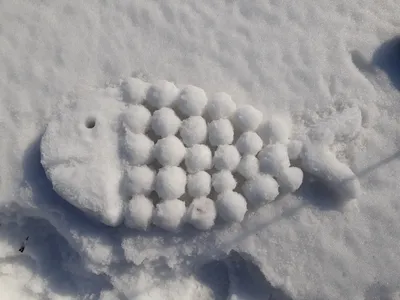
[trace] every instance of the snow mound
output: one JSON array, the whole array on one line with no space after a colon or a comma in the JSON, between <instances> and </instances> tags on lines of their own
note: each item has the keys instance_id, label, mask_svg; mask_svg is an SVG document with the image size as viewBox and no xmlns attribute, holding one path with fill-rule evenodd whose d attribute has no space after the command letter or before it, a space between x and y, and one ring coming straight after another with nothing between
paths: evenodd
<instances>
[{"instance_id":1,"label":"snow mound","mask_svg":"<svg viewBox=\"0 0 400 300\"><path fill-rule=\"evenodd\" d=\"M262 149L258 155L258 158L260 162L260 168L261 172L269 174L276 176L283 170L290 166L290 162L286 146L277 142L276 144L272 144L267 146Z\"/></svg>"},{"instance_id":2,"label":"snow mound","mask_svg":"<svg viewBox=\"0 0 400 300\"><path fill-rule=\"evenodd\" d=\"M250 132L246 132L242 133L236 143L236 146L239 152L239 153L244 154L255 155L260 151L263 146L263 142L262 140L257 133L249 131Z\"/></svg>"},{"instance_id":3,"label":"snow mound","mask_svg":"<svg viewBox=\"0 0 400 300\"><path fill-rule=\"evenodd\" d=\"M276 180L271 176L267 174L263 174L256 177L245 182L242 187L243 193L246 199L255 207L259 207L259 206L272 201L278 196L279 192L279 186Z\"/></svg>"},{"instance_id":4,"label":"snow mound","mask_svg":"<svg viewBox=\"0 0 400 300\"><path fill-rule=\"evenodd\" d=\"M217 193L220 193L231 190L234 190L237 184L236 180L231 172L227 170L222 170L212 175L212 185L214 189Z\"/></svg>"},{"instance_id":5,"label":"snow mound","mask_svg":"<svg viewBox=\"0 0 400 300\"><path fill-rule=\"evenodd\" d=\"M133 165L143 165L151 162L153 155L153 151L154 143L147 135L143 134L134 134L127 129L125 139L125 143L124 147L127 154L129 163Z\"/></svg>"},{"instance_id":6,"label":"snow mound","mask_svg":"<svg viewBox=\"0 0 400 300\"><path fill-rule=\"evenodd\" d=\"M360 184L358 179L350 167L338 160L334 153L329 150L324 144L316 144L308 142L304 146L304 150L301 156L301 167L302 169L318 178L327 186L335 192L344 200L349 200L358 198L360 191Z\"/></svg>"},{"instance_id":7,"label":"snow mound","mask_svg":"<svg viewBox=\"0 0 400 300\"><path fill-rule=\"evenodd\" d=\"M172 108L164 107L155 111L151 119L151 127L155 134L163 138L171 135L175 135L181 125L181 121Z\"/></svg>"},{"instance_id":8,"label":"snow mound","mask_svg":"<svg viewBox=\"0 0 400 300\"><path fill-rule=\"evenodd\" d=\"M247 204L245 198L240 194L236 192L232 191L226 191L218 196L216 203L217 210L220 217L225 221L231 223L237 222L241 222L243 219L247 210Z\"/></svg>"},{"instance_id":9,"label":"snow mound","mask_svg":"<svg viewBox=\"0 0 400 300\"><path fill-rule=\"evenodd\" d=\"M259 174L259 161L256 156L252 155L244 155L241 159L236 171L245 178L248 179L253 178Z\"/></svg>"},{"instance_id":10,"label":"snow mound","mask_svg":"<svg viewBox=\"0 0 400 300\"><path fill-rule=\"evenodd\" d=\"M209 100L208 104L206 108L207 113L211 120L226 119L230 118L232 116L236 109L236 103L232 100L231 96L224 92L218 92L213 95Z\"/></svg>"},{"instance_id":11,"label":"snow mound","mask_svg":"<svg viewBox=\"0 0 400 300\"><path fill-rule=\"evenodd\" d=\"M168 136L168 137L158 140L154 148L153 154L155 159L163 166L177 166L181 163L184 158L186 153L186 149L183 144L181 140L175 136Z\"/></svg>"},{"instance_id":12,"label":"snow mound","mask_svg":"<svg viewBox=\"0 0 400 300\"><path fill-rule=\"evenodd\" d=\"M250 105L245 105L243 106L238 108L234 114L233 117L233 123L236 129L237 128L239 131L244 132L249 131L253 131L257 130L263 119L263 114L259 110L254 107Z\"/></svg>"},{"instance_id":13,"label":"snow mound","mask_svg":"<svg viewBox=\"0 0 400 300\"><path fill-rule=\"evenodd\" d=\"M150 84L141 80L141 79L137 78L133 78L131 77L122 82L121 87L124 101L131 104L140 104L144 102L146 98L147 92L150 86Z\"/></svg>"},{"instance_id":14,"label":"snow mound","mask_svg":"<svg viewBox=\"0 0 400 300\"><path fill-rule=\"evenodd\" d=\"M142 194L147 195L153 191L154 187L155 171L150 168L146 165L142 166L135 166L128 168L127 173L127 180L126 185L128 192L134 195L137 194Z\"/></svg>"},{"instance_id":15,"label":"snow mound","mask_svg":"<svg viewBox=\"0 0 400 300\"><path fill-rule=\"evenodd\" d=\"M182 168L174 166L168 166L160 169L156 176L155 181L155 190L161 199L176 199L180 197L184 194L187 181L187 177L185 172Z\"/></svg>"},{"instance_id":16,"label":"snow mound","mask_svg":"<svg viewBox=\"0 0 400 300\"><path fill-rule=\"evenodd\" d=\"M129 202L125 214L125 219L124 221L126 226L132 228L137 229L146 230L151 222L153 214L154 207L153 203L150 199L143 195L135 195Z\"/></svg>"},{"instance_id":17,"label":"snow mound","mask_svg":"<svg viewBox=\"0 0 400 300\"><path fill-rule=\"evenodd\" d=\"M231 123L228 119L219 119L213 121L209 123L208 128L208 133L209 143L213 146L217 146L221 145L230 144L233 142L234 136L234 131L233 127Z\"/></svg>"},{"instance_id":18,"label":"snow mound","mask_svg":"<svg viewBox=\"0 0 400 300\"><path fill-rule=\"evenodd\" d=\"M188 173L195 173L201 171L210 169L212 166L212 153L209 147L205 145L201 144L197 144L192 147L187 149L186 157L185 158L185 162L186 168Z\"/></svg>"},{"instance_id":19,"label":"snow mound","mask_svg":"<svg viewBox=\"0 0 400 300\"><path fill-rule=\"evenodd\" d=\"M187 177L187 182L188 194L193 197L195 198L208 196L211 190L211 175L204 171L200 171L200 172L193 174L189 174Z\"/></svg>"},{"instance_id":20,"label":"snow mound","mask_svg":"<svg viewBox=\"0 0 400 300\"><path fill-rule=\"evenodd\" d=\"M204 118L200 116L191 116L183 121L179 131L180 136L184 144L188 147L190 147L196 144L201 144L206 141L207 135L207 124Z\"/></svg>"},{"instance_id":21,"label":"snow mound","mask_svg":"<svg viewBox=\"0 0 400 300\"><path fill-rule=\"evenodd\" d=\"M213 165L217 170L221 170L226 169L230 171L234 171L237 167L240 161L240 155L236 147L232 145L220 145L215 152L213 159Z\"/></svg>"},{"instance_id":22,"label":"snow mound","mask_svg":"<svg viewBox=\"0 0 400 300\"><path fill-rule=\"evenodd\" d=\"M154 108L159 109L163 107L168 107L172 105L178 96L179 92L178 88L171 82L164 80L159 80L149 87L146 98L147 103Z\"/></svg>"},{"instance_id":23,"label":"snow mound","mask_svg":"<svg viewBox=\"0 0 400 300\"><path fill-rule=\"evenodd\" d=\"M136 134L142 134L146 132L150 123L151 118L151 114L149 110L145 107L142 105L130 105L124 112L122 116L122 119L126 127L132 132Z\"/></svg>"},{"instance_id":24,"label":"snow mound","mask_svg":"<svg viewBox=\"0 0 400 300\"><path fill-rule=\"evenodd\" d=\"M194 226L196 228L200 230L208 230L212 228L214 224L217 214L215 203L214 201L210 199L205 197L199 198L194 198L187 211L187 217L186 215L187 222Z\"/></svg>"},{"instance_id":25,"label":"snow mound","mask_svg":"<svg viewBox=\"0 0 400 300\"><path fill-rule=\"evenodd\" d=\"M190 85L184 88L183 88L181 92L177 101L177 106L180 112L186 116L201 116L206 106L208 101L207 96L204 90L200 88L195 86Z\"/></svg>"},{"instance_id":26,"label":"snow mound","mask_svg":"<svg viewBox=\"0 0 400 300\"><path fill-rule=\"evenodd\" d=\"M152 220L155 225L165 230L170 231L176 231L179 229L183 222L186 211L185 203L178 199L173 199L169 200L165 200L156 205L155 212Z\"/></svg>"}]
</instances>

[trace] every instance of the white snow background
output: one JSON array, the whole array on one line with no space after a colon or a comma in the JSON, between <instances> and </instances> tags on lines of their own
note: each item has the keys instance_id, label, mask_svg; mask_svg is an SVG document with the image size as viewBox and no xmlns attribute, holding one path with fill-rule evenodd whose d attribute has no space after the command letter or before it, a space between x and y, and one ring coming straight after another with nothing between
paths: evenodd
<instances>
[{"instance_id":1,"label":"white snow background","mask_svg":"<svg viewBox=\"0 0 400 300\"><path fill-rule=\"evenodd\" d=\"M400 5L394 0L307 0L301 1L253 0L198 1L194 0L82 1L2 1L0 5L0 225L0 299L258 299L400 299L400 199L400 154L400 62ZM335 149L359 177L363 189L360 198L339 209L334 206L335 198L318 184L306 178L301 189L249 214L241 224L217 227L207 232L188 230L175 234L155 229L144 233L121 227L112 228L90 220L55 193L40 163L39 141L52 115L62 110L64 97L87 87L100 87L133 74L149 81L165 79L184 85L191 84L202 88L209 94L222 91L230 94L237 104L252 104L269 117L276 114L289 115L299 124L306 126L343 103L351 102L363 108L365 127L358 141ZM22 253L17 250L28 235L26 250Z\"/></svg>"}]
</instances>

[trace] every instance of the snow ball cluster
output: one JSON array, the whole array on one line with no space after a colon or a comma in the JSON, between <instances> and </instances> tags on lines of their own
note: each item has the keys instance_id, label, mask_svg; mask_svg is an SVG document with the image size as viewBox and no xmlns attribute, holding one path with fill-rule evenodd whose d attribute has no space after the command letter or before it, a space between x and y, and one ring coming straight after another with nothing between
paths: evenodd
<instances>
[{"instance_id":1,"label":"snow ball cluster","mask_svg":"<svg viewBox=\"0 0 400 300\"><path fill-rule=\"evenodd\" d=\"M303 169L327 182L329 186L340 190L345 197L353 198L358 195L360 188L354 173L323 146L318 147L314 144L321 138L315 129L309 135L310 141L291 139L292 125L289 118L274 115L264 122L262 112L250 105L238 107L229 95L223 92L217 93L208 98L204 90L190 85L179 90L172 82L160 80L150 85L136 78L131 78L121 83L123 105L117 115L121 130L116 129L118 150L121 154L120 172L123 176L123 191L129 196L114 205L124 207L118 210L114 219L123 221L127 227L146 231L152 224L168 231L177 231L186 223L200 230L210 230L218 217L228 223L242 222L249 207L254 208L275 200L281 192L295 192L303 182ZM49 139L44 139L42 156L53 166L58 154L49 143ZM337 125L324 131L332 131L332 137L344 137L350 134L345 127ZM89 212L93 204L85 206L82 200L77 207ZM353 123L358 124L358 115L351 111ZM75 205L72 198L80 198L75 195L69 200ZM61 178L60 172L54 174ZM156 205L154 197L158 198ZM93 151L100 150L93 147Z\"/></svg>"}]
</instances>

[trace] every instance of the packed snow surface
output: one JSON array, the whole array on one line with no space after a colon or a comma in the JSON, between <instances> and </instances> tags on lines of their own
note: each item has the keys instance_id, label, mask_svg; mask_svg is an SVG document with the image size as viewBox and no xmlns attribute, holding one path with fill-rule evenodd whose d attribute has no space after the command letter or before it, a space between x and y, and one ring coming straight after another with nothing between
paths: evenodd
<instances>
[{"instance_id":1,"label":"packed snow surface","mask_svg":"<svg viewBox=\"0 0 400 300\"><path fill-rule=\"evenodd\" d=\"M0 58L2 73L0 80L0 158L0 299L26 299L167 299L342 299L361 300L398 299L400 259L399 184L400 173L399 152L400 120L398 51L400 42L398 36L400 8L396 0L319 1L180 1L34 1L1 1ZM258 157L243 154L236 169L231 172L237 183L235 190L219 195L211 186L211 176L217 172L215 168L189 174L184 158L178 166L164 168L182 168L173 176L164 176L160 190L183 194L176 198L163 200L157 193L156 178L163 168L154 157L154 146L162 137L151 128L154 112L163 108L170 108L182 122L172 128L168 118L161 123L166 136L176 136L188 149L196 143L209 147L213 158L219 145L235 145L243 132L254 131L263 139L262 148L281 143L287 150L270 158L289 157L274 176L281 192L274 201L255 208L242 190L249 181L269 174L257 168ZM192 141L181 136L182 124L191 114L207 122L206 138ZM262 112L261 122L250 116L236 111L247 104ZM237 252L246 261L244 271L236 259L231 263L231 253ZM204 136L204 126L189 130L188 137ZM203 196L213 201L217 213L213 224L210 200L193 201ZM249 197L269 192L263 187L258 187ZM179 101L188 85L195 88L185 94L185 101ZM144 167L143 177L129 170ZM154 184L151 190L151 176L148 170L154 170ZM236 122L237 115L244 116L243 122ZM276 296L277 289L289 297Z\"/></svg>"}]
</instances>

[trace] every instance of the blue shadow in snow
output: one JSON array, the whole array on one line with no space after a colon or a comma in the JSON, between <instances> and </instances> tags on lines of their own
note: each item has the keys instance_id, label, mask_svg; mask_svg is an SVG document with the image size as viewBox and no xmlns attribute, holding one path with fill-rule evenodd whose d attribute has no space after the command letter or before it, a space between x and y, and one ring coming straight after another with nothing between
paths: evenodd
<instances>
[{"instance_id":1,"label":"blue shadow in snow","mask_svg":"<svg viewBox=\"0 0 400 300\"><path fill-rule=\"evenodd\" d=\"M372 64L380 69L385 72L390 80L394 87L400 90L400 36L397 36L382 44L375 52L372 59Z\"/></svg>"}]
</instances>

